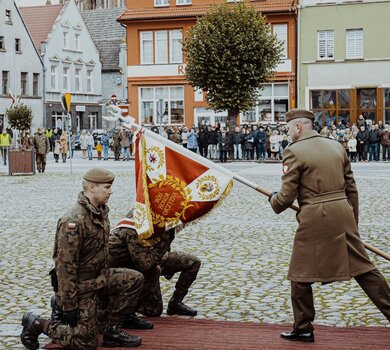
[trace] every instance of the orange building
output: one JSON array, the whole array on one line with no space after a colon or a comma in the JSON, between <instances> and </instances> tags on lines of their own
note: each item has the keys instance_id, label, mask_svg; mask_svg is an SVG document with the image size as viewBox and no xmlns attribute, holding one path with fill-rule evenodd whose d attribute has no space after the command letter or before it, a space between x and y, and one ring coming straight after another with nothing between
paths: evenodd
<instances>
[{"instance_id":1,"label":"orange building","mask_svg":"<svg viewBox=\"0 0 390 350\"><path fill-rule=\"evenodd\" d=\"M163 99L165 103L165 113L161 123L171 125L213 125L219 123L224 124L227 119L227 112L216 112L209 108L202 92L194 90L185 79L185 69L186 65L182 51L182 41L191 26L195 24L197 18L205 13L210 7L210 3L222 3L224 0L127 0L127 11L117 19L127 27L128 69L128 95L130 106L130 115L136 117L138 123L148 125L160 123L157 111L158 100ZM240 115L239 124L271 123L284 122L286 110L295 106L296 92L296 19L297 9L295 0L245 0L248 4L262 13L272 28L273 33L284 43L283 60L278 66L272 83L266 84L262 90L254 109Z\"/></svg>"}]
</instances>

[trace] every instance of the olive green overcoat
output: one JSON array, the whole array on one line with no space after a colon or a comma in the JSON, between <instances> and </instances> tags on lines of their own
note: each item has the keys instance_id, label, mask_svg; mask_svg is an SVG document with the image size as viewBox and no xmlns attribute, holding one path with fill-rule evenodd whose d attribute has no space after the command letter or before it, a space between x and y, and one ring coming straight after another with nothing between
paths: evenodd
<instances>
[{"instance_id":1,"label":"olive green overcoat","mask_svg":"<svg viewBox=\"0 0 390 350\"><path fill-rule=\"evenodd\" d=\"M369 259L358 232L358 193L348 157L344 148L336 141L322 137L316 132L311 130L304 133L299 140L294 142L284 150L282 185L280 191L271 198L270 202L273 209L278 214L287 208L297 199L300 208L296 216L299 225L295 234L293 248L288 275L289 280L297 282L328 282L346 280L369 271L375 268Z\"/></svg>"}]
</instances>

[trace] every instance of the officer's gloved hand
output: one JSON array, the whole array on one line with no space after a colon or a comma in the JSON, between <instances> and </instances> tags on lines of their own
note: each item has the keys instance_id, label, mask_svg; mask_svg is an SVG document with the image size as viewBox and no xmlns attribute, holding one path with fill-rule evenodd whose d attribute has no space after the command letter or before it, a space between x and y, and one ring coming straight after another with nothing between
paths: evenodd
<instances>
[{"instance_id":1,"label":"officer's gloved hand","mask_svg":"<svg viewBox=\"0 0 390 350\"><path fill-rule=\"evenodd\" d=\"M167 231L169 235L169 240L171 244L172 242L175 238L175 229L173 228L171 229L170 229Z\"/></svg>"},{"instance_id":2,"label":"officer's gloved hand","mask_svg":"<svg viewBox=\"0 0 390 350\"><path fill-rule=\"evenodd\" d=\"M62 314L62 319L64 323L72 327L78 326L77 325L77 323L80 318L80 312L78 308L76 308L76 309L68 311L63 311Z\"/></svg>"},{"instance_id":3,"label":"officer's gloved hand","mask_svg":"<svg viewBox=\"0 0 390 350\"><path fill-rule=\"evenodd\" d=\"M99 290L97 294L97 306L102 310L106 309L108 305L108 292L107 288L103 288Z\"/></svg>"},{"instance_id":4,"label":"officer's gloved hand","mask_svg":"<svg viewBox=\"0 0 390 350\"><path fill-rule=\"evenodd\" d=\"M269 195L268 200L270 202L272 197L277 194L277 192L273 192Z\"/></svg>"}]
</instances>

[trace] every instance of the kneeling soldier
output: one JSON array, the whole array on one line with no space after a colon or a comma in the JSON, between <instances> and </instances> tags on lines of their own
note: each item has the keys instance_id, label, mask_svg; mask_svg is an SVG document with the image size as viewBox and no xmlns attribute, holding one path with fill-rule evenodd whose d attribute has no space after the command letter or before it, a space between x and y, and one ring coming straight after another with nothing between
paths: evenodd
<instances>
[{"instance_id":1,"label":"kneeling soldier","mask_svg":"<svg viewBox=\"0 0 390 350\"><path fill-rule=\"evenodd\" d=\"M34 350L39 348L38 336L43 333L49 336L53 342L63 345L68 349L87 350L98 348L98 314L104 317L105 323L103 330L103 346L112 347L134 347L141 344L141 337L125 334L121 328L127 314L132 314L143 286L144 279L141 273L123 268L109 268L108 263L109 209L106 204L112 192L111 186L115 176L110 172L99 168L95 168L88 171L83 177L83 191L79 194L77 204L58 222L54 250L55 269L52 274L52 282L56 295L56 302L57 306L54 311L52 320L43 319L32 312L28 312L23 316L21 340L25 348Z\"/></svg>"}]
</instances>

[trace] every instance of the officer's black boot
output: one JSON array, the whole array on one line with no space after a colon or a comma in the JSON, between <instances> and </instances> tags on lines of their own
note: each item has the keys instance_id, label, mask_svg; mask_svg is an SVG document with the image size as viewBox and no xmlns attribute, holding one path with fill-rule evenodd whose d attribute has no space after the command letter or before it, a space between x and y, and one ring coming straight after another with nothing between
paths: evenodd
<instances>
[{"instance_id":1,"label":"officer's black boot","mask_svg":"<svg viewBox=\"0 0 390 350\"><path fill-rule=\"evenodd\" d=\"M39 349L39 345L38 338L41 333L47 334L47 329L50 323L50 322L46 320L40 319L40 315L34 314L33 310L25 313L22 319L22 323L23 329L21 335L21 341L24 346L30 350L35 350Z\"/></svg>"},{"instance_id":2,"label":"officer's black boot","mask_svg":"<svg viewBox=\"0 0 390 350\"><path fill-rule=\"evenodd\" d=\"M172 297L168 303L167 312L168 315L172 315L176 314L179 315L192 316L196 316L197 314L197 310L186 305L180 300L173 297Z\"/></svg>"},{"instance_id":3,"label":"officer's black boot","mask_svg":"<svg viewBox=\"0 0 390 350\"><path fill-rule=\"evenodd\" d=\"M60 308L57 304L56 302L56 298L55 293L51 298L50 304L52 309L51 316L51 320L57 322L62 322L62 312Z\"/></svg>"},{"instance_id":4,"label":"officer's black boot","mask_svg":"<svg viewBox=\"0 0 390 350\"><path fill-rule=\"evenodd\" d=\"M122 328L129 329L153 329L154 326L152 322L139 318L134 314L130 314L132 315L129 315L123 324Z\"/></svg>"},{"instance_id":5,"label":"officer's black boot","mask_svg":"<svg viewBox=\"0 0 390 350\"><path fill-rule=\"evenodd\" d=\"M126 333L118 326L111 326L103 333L103 347L135 347L140 345L142 341L141 337L137 336L133 336Z\"/></svg>"}]
</instances>

